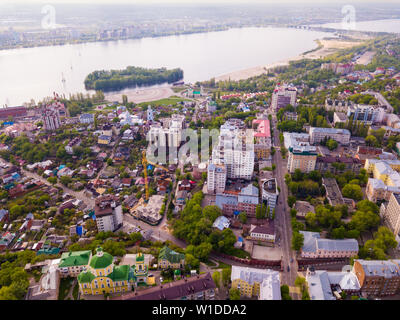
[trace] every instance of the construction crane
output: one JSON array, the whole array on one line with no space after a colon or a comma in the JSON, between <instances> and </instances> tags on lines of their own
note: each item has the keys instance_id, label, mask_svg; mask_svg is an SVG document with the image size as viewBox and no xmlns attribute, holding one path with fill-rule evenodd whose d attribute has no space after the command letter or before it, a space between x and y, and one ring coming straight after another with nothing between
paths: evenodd
<instances>
[{"instance_id":1,"label":"construction crane","mask_svg":"<svg viewBox=\"0 0 400 320\"><path fill-rule=\"evenodd\" d=\"M147 165L149 164L155 167L157 167L163 170L168 171L168 169L162 166L150 161L146 158L146 150L143 150L142 153L142 164L144 168L144 172L145 188L145 196L144 205L146 205L148 203L149 199L149 189L148 184Z\"/></svg>"}]
</instances>

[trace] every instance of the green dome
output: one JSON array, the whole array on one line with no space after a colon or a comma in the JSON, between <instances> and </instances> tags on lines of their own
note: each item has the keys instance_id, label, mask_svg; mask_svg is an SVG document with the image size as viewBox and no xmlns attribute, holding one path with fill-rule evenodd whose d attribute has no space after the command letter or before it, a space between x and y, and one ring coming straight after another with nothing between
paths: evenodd
<instances>
[{"instance_id":1,"label":"green dome","mask_svg":"<svg viewBox=\"0 0 400 320\"><path fill-rule=\"evenodd\" d=\"M90 262L90 267L92 267L94 269L102 269L106 268L112 264L113 260L113 256L108 253L104 252L103 251L101 247L98 247L96 250L96 255L93 256Z\"/></svg>"}]
</instances>

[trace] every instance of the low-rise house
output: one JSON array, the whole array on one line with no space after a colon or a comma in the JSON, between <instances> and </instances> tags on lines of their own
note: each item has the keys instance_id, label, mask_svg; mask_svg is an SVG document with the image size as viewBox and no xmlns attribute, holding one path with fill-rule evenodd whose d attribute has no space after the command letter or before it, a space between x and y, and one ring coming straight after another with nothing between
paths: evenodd
<instances>
[{"instance_id":1,"label":"low-rise house","mask_svg":"<svg viewBox=\"0 0 400 320\"><path fill-rule=\"evenodd\" d=\"M98 144L107 146L111 143L112 137L112 136L101 134L98 138Z\"/></svg>"},{"instance_id":2,"label":"low-rise house","mask_svg":"<svg viewBox=\"0 0 400 320\"><path fill-rule=\"evenodd\" d=\"M225 229L229 228L230 224L230 220L227 217L223 216L219 216L214 222L212 226L214 227L212 228L216 228L221 231Z\"/></svg>"},{"instance_id":3,"label":"low-rise house","mask_svg":"<svg viewBox=\"0 0 400 320\"><path fill-rule=\"evenodd\" d=\"M15 238L16 235L17 234L6 231L1 237L0 240L0 251L3 251L7 249Z\"/></svg>"},{"instance_id":4,"label":"low-rise house","mask_svg":"<svg viewBox=\"0 0 400 320\"><path fill-rule=\"evenodd\" d=\"M167 268L175 269L179 269L184 268L185 260L185 255L174 251L167 246L165 246L160 250L158 258L158 264L161 269L169 269Z\"/></svg>"},{"instance_id":5,"label":"low-rise house","mask_svg":"<svg viewBox=\"0 0 400 320\"><path fill-rule=\"evenodd\" d=\"M66 152L71 155L75 153L74 152L73 148L80 146L81 142L82 142L80 138L78 137L76 137L72 139L65 147Z\"/></svg>"},{"instance_id":6,"label":"low-rise house","mask_svg":"<svg viewBox=\"0 0 400 320\"><path fill-rule=\"evenodd\" d=\"M94 116L93 114L85 113L87 114L83 114L79 115L79 122L83 124L87 124L94 123Z\"/></svg>"},{"instance_id":7,"label":"low-rise house","mask_svg":"<svg viewBox=\"0 0 400 320\"><path fill-rule=\"evenodd\" d=\"M61 255L61 259L58 267L60 272L61 277L77 277L80 273L86 269L90 260L92 256L91 250L84 251L66 252Z\"/></svg>"},{"instance_id":8,"label":"low-rise house","mask_svg":"<svg viewBox=\"0 0 400 320\"><path fill-rule=\"evenodd\" d=\"M273 220L269 220L267 224L260 226L251 225L250 232L250 239L256 241L275 242L275 231L274 224Z\"/></svg>"},{"instance_id":9,"label":"low-rise house","mask_svg":"<svg viewBox=\"0 0 400 320\"><path fill-rule=\"evenodd\" d=\"M352 272L342 271L344 272L333 272L322 270L315 270L313 266L307 269L306 280L308 284L309 295L311 300L335 300L339 297L341 292L344 292L349 295L353 294L358 294L360 291L360 285L356 275Z\"/></svg>"},{"instance_id":10,"label":"low-rise house","mask_svg":"<svg viewBox=\"0 0 400 320\"><path fill-rule=\"evenodd\" d=\"M324 239L320 238L320 234L316 232L300 231L300 232L304 237L304 243L301 249L301 258L348 258L356 256L358 253L359 248L358 243L356 239L342 239L338 240L328 239Z\"/></svg>"}]
</instances>

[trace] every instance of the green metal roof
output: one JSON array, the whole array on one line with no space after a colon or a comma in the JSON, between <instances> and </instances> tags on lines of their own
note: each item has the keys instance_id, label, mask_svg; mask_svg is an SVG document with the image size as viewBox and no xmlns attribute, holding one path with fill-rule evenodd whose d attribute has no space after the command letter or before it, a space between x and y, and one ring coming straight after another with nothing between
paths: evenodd
<instances>
[{"instance_id":1,"label":"green metal roof","mask_svg":"<svg viewBox=\"0 0 400 320\"><path fill-rule=\"evenodd\" d=\"M136 256L136 260L137 262L141 262L144 261L144 256L140 251Z\"/></svg>"},{"instance_id":2,"label":"green metal roof","mask_svg":"<svg viewBox=\"0 0 400 320\"><path fill-rule=\"evenodd\" d=\"M130 268L131 267L127 265L123 265L121 266L115 266L113 272L107 276L112 280L115 281L121 281L128 280L129 276Z\"/></svg>"},{"instance_id":3,"label":"green metal roof","mask_svg":"<svg viewBox=\"0 0 400 320\"><path fill-rule=\"evenodd\" d=\"M96 277L89 271L85 271L87 272L81 272L78 276L78 282L81 283L91 283Z\"/></svg>"},{"instance_id":4,"label":"green metal roof","mask_svg":"<svg viewBox=\"0 0 400 320\"><path fill-rule=\"evenodd\" d=\"M90 249L85 251L83 251L67 252L62 254L61 259L59 266L60 267L66 267L79 266L86 265L88 264L91 253Z\"/></svg>"},{"instance_id":5,"label":"green metal roof","mask_svg":"<svg viewBox=\"0 0 400 320\"><path fill-rule=\"evenodd\" d=\"M183 254L178 253L169 248L170 247L164 246L160 251L159 255L159 259L168 261L171 263L178 263L182 260L185 259L185 255Z\"/></svg>"},{"instance_id":6,"label":"green metal roof","mask_svg":"<svg viewBox=\"0 0 400 320\"><path fill-rule=\"evenodd\" d=\"M93 256L90 261L90 267L94 268L95 269L102 269L106 268L112 264L113 260L113 256L106 252L103 252L102 248L100 247L96 249L96 255Z\"/></svg>"}]
</instances>

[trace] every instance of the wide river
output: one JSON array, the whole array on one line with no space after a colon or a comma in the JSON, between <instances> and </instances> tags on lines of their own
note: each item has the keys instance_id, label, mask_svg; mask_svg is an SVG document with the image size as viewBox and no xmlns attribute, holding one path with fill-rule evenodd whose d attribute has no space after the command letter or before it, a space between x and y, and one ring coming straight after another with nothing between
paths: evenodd
<instances>
[{"instance_id":1,"label":"wide river","mask_svg":"<svg viewBox=\"0 0 400 320\"><path fill-rule=\"evenodd\" d=\"M400 33L400 19L388 19L384 20L356 21L354 26L354 30L361 31L377 32ZM313 25L316 26L320 26L328 28L343 29L348 29L350 25L344 24L341 21L336 23L330 23L319 25Z\"/></svg>"},{"instance_id":2,"label":"wide river","mask_svg":"<svg viewBox=\"0 0 400 320\"><path fill-rule=\"evenodd\" d=\"M292 57L317 47L315 40L331 35L326 33L312 31L270 27L272 28L241 28L224 31L155 38L145 38L141 39L68 45L47 47L28 48L0 51L0 108L6 104L10 106L20 105L33 99L37 102L44 97L49 96L54 92L68 96L69 93L86 92L83 82L87 74L95 70L121 69L128 66L180 68L184 70L184 82L192 82L207 80L213 77L234 71L271 63Z\"/></svg>"}]
</instances>

